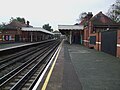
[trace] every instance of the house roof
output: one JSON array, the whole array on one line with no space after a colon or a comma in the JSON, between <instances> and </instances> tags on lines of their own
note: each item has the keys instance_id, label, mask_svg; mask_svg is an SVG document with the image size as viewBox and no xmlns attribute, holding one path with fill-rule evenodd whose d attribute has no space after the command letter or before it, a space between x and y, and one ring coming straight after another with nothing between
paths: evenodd
<instances>
[{"instance_id":1,"label":"house roof","mask_svg":"<svg viewBox=\"0 0 120 90\"><path fill-rule=\"evenodd\" d=\"M19 29L23 27L28 27L28 25L24 23L22 23L18 21L13 21L11 22L3 27L5 28L3 29ZM29 25L29 27L33 27L31 26Z\"/></svg>"},{"instance_id":2,"label":"house roof","mask_svg":"<svg viewBox=\"0 0 120 90\"><path fill-rule=\"evenodd\" d=\"M99 12L99 13L95 15L95 16L90 19L91 22L92 20L93 25L118 25L118 23L117 23L109 18L109 17L105 15L101 12Z\"/></svg>"},{"instance_id":3,"label":"house roof","mask_svg":"<svg viewBox=\"0 0 120 90\"><path fill-rule=\"evenodd\" d=\"M87 24L88 26L88 21L90 20L93 15L92 12L88 12L88 13L82 20L79 24L82 25L86 26Z\"/></svg>"}]
</instances>

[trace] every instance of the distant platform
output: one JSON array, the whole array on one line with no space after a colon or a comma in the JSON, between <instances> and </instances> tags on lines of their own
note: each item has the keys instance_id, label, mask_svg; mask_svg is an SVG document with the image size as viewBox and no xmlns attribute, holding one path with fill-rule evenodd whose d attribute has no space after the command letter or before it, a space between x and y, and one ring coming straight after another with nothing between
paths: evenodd
<instances>
[{"instance_id":1,"label":"distant platform","mask_svg":"<svg viewBox=\"0 0 120 90\"><path fill-rule=\"evenodd\" d=\"M30 45L35 44L37 44L47 42L52 40L56 40L54 39L49 39L51 40L46 40L39 42L26 43L4 43L0 44L0 51L9 50L10 49L17 48Z\"/></svg>"},{"instance_id":2,"label":"distant platform","mask_svg":"<svg viewBox=\"0 0 120 90\"><path fill-rule=\"evenodd\" d=\"M0 51L1 51L14 48L21 47L22 46L32 44L30 43L3 43L5 44L0 44Z\"/></svg>"}]
</instances>

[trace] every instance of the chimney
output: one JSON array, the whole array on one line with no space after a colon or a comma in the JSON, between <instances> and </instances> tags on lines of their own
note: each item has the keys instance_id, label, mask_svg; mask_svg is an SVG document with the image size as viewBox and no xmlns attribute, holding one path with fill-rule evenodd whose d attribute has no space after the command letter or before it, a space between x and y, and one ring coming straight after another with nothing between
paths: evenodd
<instances>
[{"instance_id":1,"label":"chimney","mask_svg":"<svg viewBox=\"0 0 120 90\"><path fill-rule=\"evenodd\" d=\"M87 17L89 21L91 19L93 15L92 12L88 12Z\"/></svg>"},{"instance_id":2,"label":"chimney","mask_svg":"<svg viewBox=\"0 0 120 90\"><path fill-rule=\"evenodd\" d=\"M102 13L102 11L98 12L101 13Z\"/></svg>"},{"instance_id":3,"label":"chimney","mask_svg":"<svg viewBox=\"0 0 120 90\"><path fill-rule=\"evenodd\" d=\"M29 23L31 22L27 21L27 27L29 27Z\"/></svg>"}]
</instances>

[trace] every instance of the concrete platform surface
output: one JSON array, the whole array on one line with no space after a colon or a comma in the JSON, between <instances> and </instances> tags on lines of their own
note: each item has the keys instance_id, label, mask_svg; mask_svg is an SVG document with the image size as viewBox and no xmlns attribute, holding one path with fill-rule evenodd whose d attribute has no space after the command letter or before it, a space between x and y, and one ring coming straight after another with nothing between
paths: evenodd
<instances>
[{"instance_id":1,"label":"concrete platform surface","mask_svg":"<svg viewBox=\"0 0 120 90\"><path fill-rule=\"evenodd\" d=\"M3 43L1 44L0 45L0 49L3 49L11 47L22 45L27 43Z\"/></svg>"},{"instance_id":2,"label":"concrete platform surface","mask_svg":"<svg viewBox=\"0 0 120 90\"><path fill-rule=\"evenodd\" d=\"M120 90L120 59L102 52L99 52L93 49L89 49L83 46L74 44L70 45L65 42L66 43L64 43L58 58L52 74L51 77L47 86L47 90Z\"/></svg>"}]
</instances>

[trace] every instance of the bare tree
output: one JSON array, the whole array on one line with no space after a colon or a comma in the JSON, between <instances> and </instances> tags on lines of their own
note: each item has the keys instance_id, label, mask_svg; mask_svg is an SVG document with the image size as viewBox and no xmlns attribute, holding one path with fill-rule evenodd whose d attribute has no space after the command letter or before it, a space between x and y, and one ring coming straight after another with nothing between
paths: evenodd
<instances>
[{"instance_id":1,"label":"bare tree","mask_svg":"<svg viewBox=\"0 0 120 90\"><path fill-rule=\"evenodd\" d=\"M82 12L79 16L80 17L76 20L79 22L83 20L87 15L87 13L86 12Z\"/></svg>"},{"instance_id":2,"label":"bare tree","mask_svg":"<svg viewBox=\"0 0 120 90\"><path fill-rule=\"evenodd\" d=\"M112 5L111 6L108 10L107 14L110 18L116 22L120 22L120 0L116 0L116 2Z\"/></svg>"}]
</instances>

